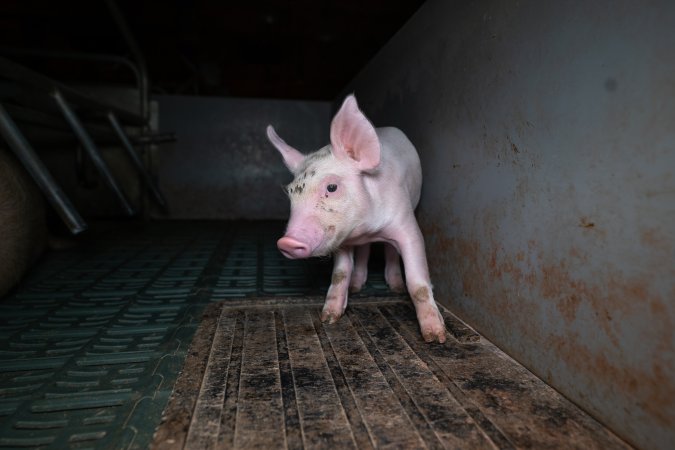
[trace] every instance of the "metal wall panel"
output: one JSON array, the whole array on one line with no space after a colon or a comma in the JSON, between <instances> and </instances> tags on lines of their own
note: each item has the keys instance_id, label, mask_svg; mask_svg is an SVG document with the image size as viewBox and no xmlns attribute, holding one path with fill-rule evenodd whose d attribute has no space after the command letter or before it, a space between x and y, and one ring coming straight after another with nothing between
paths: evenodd
<instances>
[{"instance_id":1,"label":"metal wall panel","mask_svg":"<svg viewBox=\"0 0 675 450\"><path fill-rule=\"evenodd\" d=\"M177 219L281 219L288 217L289 202L280 186L292 178L278 153L268 141L265 132L266 125L272 124L283 139L305 153L316 150L328 142L330 102L289 101L257 99L215 98L174 96L156 96L159 104L160 132L176 132L177 142L163 145L158 152L158 179L169 206L169 217Z\"/></svg>"},{"instance_id":2,"label":"metal wall panel","mask_svg":"<svg viewBox=\"0 0 675 450\"><path fill-rule=\"evenodd\" d=\"M425 235L437 298L506 351L631 442L646 449L671 448L675 440L675 101L675 3L667 1L546 2L516 0L472 2L428 1L344 91L355 92L363 108L377 126L400 126L420 150L425 178L419 217Z\"/></svg>"}]
</instances>

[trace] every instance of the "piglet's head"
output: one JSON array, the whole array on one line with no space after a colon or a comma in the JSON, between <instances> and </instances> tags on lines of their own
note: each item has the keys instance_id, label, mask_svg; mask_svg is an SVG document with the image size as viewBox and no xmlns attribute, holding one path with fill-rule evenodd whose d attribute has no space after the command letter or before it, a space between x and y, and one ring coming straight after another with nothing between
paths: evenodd
<instances>
[{"instance_id":1,"label":"piglet's head","mask_svg":"<svg viewBox=\"0 0 675 450\"><path fill-rule=\"evenodd\" d=\"M267 136L282 156L285 164L295 177L285 189L291 201L291 214L285 235L277 242L278 248L287 257L293 259L327 255L339 247L362 222L365 212L372 206L362 178L376 171L380 163L381 146L374 128L358 107L355 97L351 95L346 98L331 124L330 135L331 144L306 156L289 145L278 136L272 126L267 126Z\"/></svg>"}]
</instances>

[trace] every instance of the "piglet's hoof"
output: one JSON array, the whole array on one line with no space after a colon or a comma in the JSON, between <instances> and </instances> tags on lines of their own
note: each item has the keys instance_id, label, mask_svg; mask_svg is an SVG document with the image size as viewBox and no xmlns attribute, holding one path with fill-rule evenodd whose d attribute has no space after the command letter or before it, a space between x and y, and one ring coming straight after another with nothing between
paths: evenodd
<instances>
[{"instance_id":1,"label":"piglet's hoof","mask_svg":"<svg viewBox=\"0 0 675 450\"><path fill-rule=\"evenodd\" d=\"M428 343L438 342L442 344L446 341L445 330L443 329L442 331L434 330L422 330L423 339Z\"/></svg>"},{"instance_id":2,"label":"piglet's hoof","mask_svg":"<svg viewBox=\"0 0 675 450\"><path fill-rule=\"evenodd\" d=\"M423 338L425 342L430 343L437 342L443 344L446 340L446 331L443 320L439 312L438 316L440 316L434 320L424 321L420 324L421 332Z\"/></svg>"},{"instance_id":3,"label":"piglet's hoof","mask_svg":"<svg viewBox=\"0 0 675 450\"><path fill-rule=\"evenodd\" d=\"M321 321L325 323L332 324L338 321L342 314L338 313L334 311L327 310L323 310L321 316Z\"/></svg>"},{"instance_id":4,"label":"piglet's hoof","mask_svg":"<svg viewBox=\"0 0 675 450\"><path fill-rule=\"evenodd\" d=\"M358 293L361 291L362 287L362 285L350 285L349 288L349 293L353 294Z\"/></svg>"},{"instance_id":5,"label":"piglet's hoof","mask_svg":"<svg viewBox=\"0 0 675 450\"><path fill-rule=\"evenodd\" d=\"M397 294L405 294L407 291L405 284L401 283L399 284L389 284L388 286L390 291Z\"/></svg>"}]
</instances>

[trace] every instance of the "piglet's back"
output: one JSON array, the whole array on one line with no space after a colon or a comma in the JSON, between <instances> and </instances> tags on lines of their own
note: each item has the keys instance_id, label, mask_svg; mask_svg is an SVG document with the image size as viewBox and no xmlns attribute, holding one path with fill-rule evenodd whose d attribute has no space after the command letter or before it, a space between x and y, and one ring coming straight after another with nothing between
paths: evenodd
<instances>
[{"instance_id":1,"label":"piglet's back","mask_svg":"<svg viewBox=\"0 0 675 450\"><path fill-rule=\"evenodd\" d=\"M417 151L405 134L399 129L395 127L382 127L376 129L378 137L382 146L382 151L379 171L380 171L383 182L394 182L399 180L405 187L410 196L413 209L419 201L422 179L421 165Z\"/></svg>"}]
</instances>

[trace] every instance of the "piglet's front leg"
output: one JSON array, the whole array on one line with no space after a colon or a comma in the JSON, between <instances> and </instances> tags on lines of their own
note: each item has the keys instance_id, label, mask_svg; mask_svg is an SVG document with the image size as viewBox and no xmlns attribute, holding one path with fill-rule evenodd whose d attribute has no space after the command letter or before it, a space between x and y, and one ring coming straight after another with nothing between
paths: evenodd
<instances>
[{"instance_id":1,"label":"piglet's front leg","mask_svg":"<svg viewBox=\"0 0 675 450\"><path fill-rule=\"evenodd\" d=\"M427 342L435 342L444 343L446 339L444 320L434 300L425 251L423 237L416 222L411 213L412 219L400 231L396 241L401 253L405 269L406 283L408 291L412 299L423 339Z\"/></svg>"},{"instance_id":2,"label":"piglet's front leg","mask_svg":"<svg viewBox=\"0 0 675 450\"><path fill-rule=\"evenodd\" d=\"M347 305L349 288L353 265L353 250L351 247L346 249L339 249L334 256L334 265L331 283L321 315L321 321L331 324L337 321L343 315Z\"/></svg>"}]
</instances>

